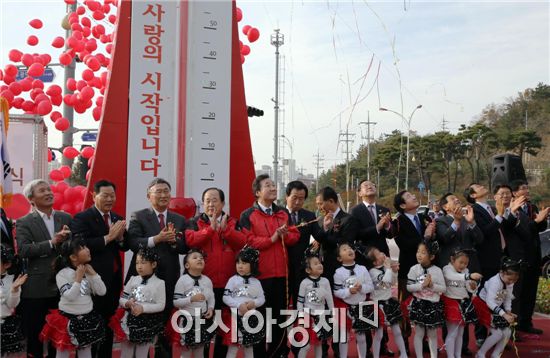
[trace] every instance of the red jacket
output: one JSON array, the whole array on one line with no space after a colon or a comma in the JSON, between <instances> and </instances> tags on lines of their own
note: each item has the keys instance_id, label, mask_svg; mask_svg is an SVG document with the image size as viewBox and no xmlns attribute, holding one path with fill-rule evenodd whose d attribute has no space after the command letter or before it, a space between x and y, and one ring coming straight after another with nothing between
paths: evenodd
<instances>
[{"instance_id":1,"label":"red jacket","mask_svg":"<svg viewBox=\"0 0 550 358\"><path fill-rule=\"evenodd\" d=\"M240 223L242 230L247 235L247 244L260 251L259 268L260 274L259 279L263 279L281 277L287 277L288 253L286 246L293 246L298 242L300 235L298 229L290 224L290 216L284 209L274 204L272 205L273 215L268 215L261 210L256 202L253 207L247 209L241 214ZM288 234L284 241L284 246L282 240L278 240L273 243L271 237L277 228L285 224L289 225Z\"/></svg>"},{"instance_id":2,"label":"red jacket","mask_svg":"<svg viewBox=\"0 0 550 358\"><path fill-rule=\"evenodd\" d=\"M208 216L202 213L200 216L192 220L190 224L193 230L186 230L186 243L189 248L194 248L202 250L206 254L204 274L211 279L214 288L224 288L230 277L234 275L235 271L235 259L236 255L246 243L246 238L245 234L237 229L237 221L229 216L225 230L220 229L216 231L212 229Z\"/></svg>"}]
</instances>

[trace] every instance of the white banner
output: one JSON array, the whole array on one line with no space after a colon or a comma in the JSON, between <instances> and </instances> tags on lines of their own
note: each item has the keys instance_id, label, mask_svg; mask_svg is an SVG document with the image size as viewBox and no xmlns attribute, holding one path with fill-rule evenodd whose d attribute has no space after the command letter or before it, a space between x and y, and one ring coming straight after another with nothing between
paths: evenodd
<instances>
[{"instance_id":1,"label":"white banner","mask_svg":"<svg viewBox=\"0 0 550 358\"><path fill-rule=\"evenodd\" d=\"M127 183L126 208L128 218L133 211L149 206L146 196L146 186L154 177L161 177L169 181L173 186L172 194L175 195L177 132L178 76L180 32L179 1L132 1L129 107Z\"/></svg>"}]
</instances>

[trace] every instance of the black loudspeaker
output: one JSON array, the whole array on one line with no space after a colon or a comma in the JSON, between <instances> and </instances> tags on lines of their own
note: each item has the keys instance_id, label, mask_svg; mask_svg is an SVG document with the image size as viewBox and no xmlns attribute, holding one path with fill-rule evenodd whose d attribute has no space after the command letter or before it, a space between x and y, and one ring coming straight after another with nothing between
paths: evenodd
<instances>
[{"instance_id":1,"label":"black loudspeaker","mask_svg":"<svg viewBox=\"0 0 550 358\"><path fill-rule=\"evenodd\" d=\"M521 157L513 154L501 154L493 157L493 169L491 181L491 187L494 188L495 186L504 184L508 185L514 180L521 179L526 180L525 170L523 166Z\"/></svg>"}]
</instances>

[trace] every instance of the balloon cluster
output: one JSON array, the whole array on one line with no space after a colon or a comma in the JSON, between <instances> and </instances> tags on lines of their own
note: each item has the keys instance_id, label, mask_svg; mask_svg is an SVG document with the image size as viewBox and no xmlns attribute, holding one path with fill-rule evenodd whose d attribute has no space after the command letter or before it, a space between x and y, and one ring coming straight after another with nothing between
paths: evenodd
<instances>
[{"instance_id":1,"label":"balloon cluster","mask_svg":"<svg viewBox=\"0 0 550 358\"><path fill-rule=\"evenodd\" d=\"M87 194L87 188L81 185L79 185L72 187L64 182L60 182L55 185L51 185L51 188L54 195L54 203L53 208L56 210L61 210L66 212L74 216L78 212L82 211L83 207L83 203L85 198Z\"/></svg>"},{"instance_id":2,"label":"balloon cluster","mask_svg":"<svg viewBox=\"0 0 550 358\"><path fill-rule=\"evenodd\" d=\"M95 148L91 147L87 147L83 148L80 152L75 148L71 146L67 146L62 150L62 155L69 159L74 159L80 155L83 159L88 159L88 168L91 168L94 158L95 152ZM72 169L68 166L61 166L60 168L51 170L49 174L50 179L55 182L61 182L66 179L70 177L72 173ZM48 149L48 162L52 161L53 157L52 153L50 149ZM90 169L87 170L86 176L86 180L88 180L90 175Z\"/></svg>"},{"instance_id":3,"label":"balloon cluster","mask_svg":"<svg viewBox=\"0 0 550 358\"><path fill-rule=\"evenodd\" d=\"M244 25L242 28L242 32L246 37L250 43L252 43L258 40L260 36L260 33L258 29L249 25ZM244 45L242 41L238 41L240 42L240 51L241 63L245 63L245 56L248 56L251 51L251 47L245 44ZM236 18L239 23L242 20L243 16L242 10L237 7L236 10Z\"/></svg>"},{"instance_id":4,"label":"balloon cluster","mask_svg":"<svg viewBox=\"0 0 550 358\"><path fill-rule=\"evenodd\" d=\"M48 115L55 124L55 128L60 131L66 131L70 126L69 120L53 109L64 104L74 108L74 111L81 114L91 110L93 118L98 122L101 117L103 102L103 96L108 83L108 71L110 64L110 56L114 34L105 25L116 24L117 16L109 13L117 6L117 0L94 1L86 0L72 12L68 14L63 21L62 26L67 30L71 30L71 35L67 38L59 36L54 38L50 45L55 49L64 49L58 58L60 63L65 66L71 65L74 61L83 63L86 67L81 74L81 78L67 78L66 86L72 93L63 93L61 86L53 84L46 88L40 77L44 74L47 67L52 61L51 54L25 53L17 49L10 50L8 56L11 63L0 69L0 81L4 82L0 87L0 96L5 97L11 107L19 109L28 114ZM29 22L30 27L35 30L40 30L43 26L43 22L39 19L34 19ZM27 45L36 46L39 42L39 37L34 34L27 37ZM17 81L18 67L27 68L27 77ZM68 4L73 4L76 0L64 0Z\"/></svg>"}]
</instances>

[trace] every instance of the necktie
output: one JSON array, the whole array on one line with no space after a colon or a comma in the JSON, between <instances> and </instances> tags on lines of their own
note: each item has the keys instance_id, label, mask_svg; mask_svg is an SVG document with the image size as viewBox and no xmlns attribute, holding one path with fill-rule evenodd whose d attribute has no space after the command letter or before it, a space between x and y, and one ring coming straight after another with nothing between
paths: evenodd
<instances>
[{"instance_id":1,"label":"necktie","mask_svg":"<svg viewBox=\"0 0 550 358\"><path fill-rule=\"evenodd\" d=\"M506 244L504 236L501 229L500 228L498 229L500 238L501 245L501 249L504 250L506 246ZM495 219L495 215L491 207L487 205L486 209L489 213L492 218Z\"/></svg>"},{"instance_id":2,"label":"necktie","mask_svg":"<svg viewBox=\"0 0 550 358\"><path fill-rule=\"evenodd\" d=\"M160 228L162 231L165 227L165 225L164 214L160 214L158 215Z\"/></svg>"},{"instance_id":3,"label":"necktie","mask_svg":"<svg viewBox=\"0 0 550 358\"><path fill-rule=\"evenodd\" d=\"M105 225L107 229L107 231L109 231L110 225L109 223L110 215L106 213L107 214L103 214L103 217ZM116 255L113 258L113 272L117 272L119 270L119 266Z\"/></svg>"},{"instance_id":4,"label":"necktie","mask_svg":"<svg viewBox=\"0 0 550 358\"><path fill-rule=\"evenodd\" d=\"M110 220L109 214L105 213L107 214L103 214L104 222L107 229L108 231L110 227L109 222L109 218Z\"/></svg>"},{"instance_id":5,"label":"necktie","mask_svg":"<svg viewBox=\"0 0 550 358\"><path fill-rule=\"evenodd\" d=\"M417 215L414 216L414 221L415 227L417 231L421 236L422 234L422 233L420 221Z\"/></svg>"},{"instance_id":6,"label":"necktie","mask_svg":"<svg viewBox=\"0 0 550 358\"><path fill-rule=\"evenodd\" d=\"M373 205L368 205L368 208L373 220L375 224L377 223L377 219L375 210L375 206Z\"/></svg>"},{"instance_id":7,"label":"necktie","mask_svg":"<svg viewBox=\"0 0 550 358\"><path fill-rule=\"evenodd\" d=\"M291 216L292 216L293 223L294 225L298 225L299 220L298 218L298 214L297 212L293 212Z\"/></svg>"},{"instance_id":8,"label":"necktie","mask_svg":"<svg viewBox=\"0 0 550 358\"><path fill-rule=\"evenodd\" d=\"M266 214L271 216L272 214L272 210L271 208L267 208L265 211Z\"/></svg>"}]
</instances>

